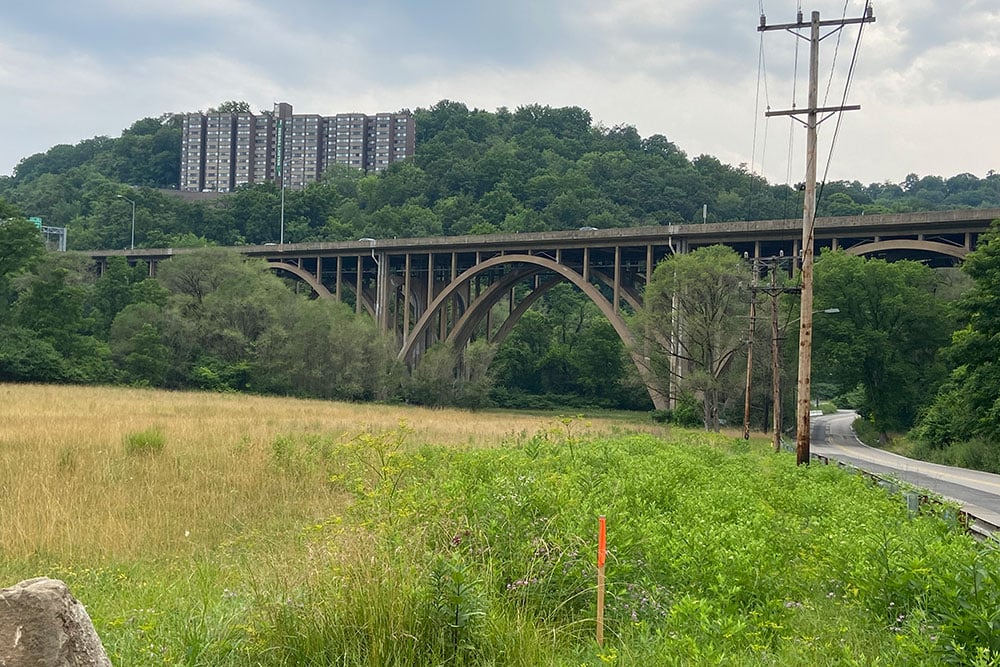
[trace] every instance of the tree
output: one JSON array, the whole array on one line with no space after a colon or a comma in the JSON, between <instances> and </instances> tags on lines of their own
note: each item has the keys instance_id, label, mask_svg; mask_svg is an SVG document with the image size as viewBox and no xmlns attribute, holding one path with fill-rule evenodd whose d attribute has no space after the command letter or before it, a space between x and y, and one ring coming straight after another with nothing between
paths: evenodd
<instances>
[{"instance_id":1,"label":"tree","mask_svg":"<svg viewBox=\"0 0 1000 667\"><path fill-rule=\"evenodd\" d=\"M917 430L918 436L933 447L939 448L980 437L994 444L1000 431L1000 325L1000 222L995 221L992 229L981 237L979 247L965 258L962 268L976 283L957 305L966 324L955 333L945 354L955 368L922 419Z\"/></svg>"},{"instance_id":2,"label":"tree","mask_svg":"<svg viewBox=\"0 0 1000 667\"><path fill-rule=\"evenodd\" d=\"M4 313L12 302L11 282L14 277L30 267L44 252L44 245L39 231L34 224L21 217L17 209L0 197L0 314Z\"/></svg>"},{"instance_id":3,"label":"tree","mask_svg":"<svg viewBox=\"0 0 1000 667\"><path fill-rule=\"evenodd\" d=\"M649 350L654 371L659 377L667 379L676 392L695 391L702 397L703 421L706 429L720 430L720 410L727 398L742 391L738 373L729 373L734 360L745 345L745 319L749 304L749 267L734 251L724 246L717 245L697 249L690 253L670 256L658 265L646 290L644 306L637 320L639 334ZM671 350L676 348L681 366L671 362Z\"/></svg>"},{"instance_id":4,"label":"tree","mask_svg":"<svg viewBox=\"0 0 1000 667\"><path fill-rule=\"evenodd\" d=\"M110 257L103 274L96 282L90 295L90 300L95 322L94 329L100 335L106 338L115 317L123 308L137 300L137 285L148 277L148 267L143 261L130 267L125 257Z\"/></svg>"},{"instance_id":5,"label":"tree","mask_svg":"<svg viewBox=\"0 0 1000 667\"><path fill-rule=\"evenodd\" d=\"M14 309L14 319L17 325L34 332L37 337L49 343L66 361L66 379L79 382L98 382L110 380L114 372L110 362L110 351L105 343L93 336L93 322L86 312L88 289L84 272L78 265L84 258L54 257L49 261L41 265L37 273L25 275L18 285L19 294Z\"/></svg>"},{"instance_id":6,"label":"tree","mask_svg":"<svg viewBox=\"0 0 1000 667\"><path fill-rule=\"evenodd\" d=\"M947 341L950 331L946 305L936 294L938 278L933 270L917 261L890 262L850 255L842 252L823 252L815 267L816 310L838 308L839 313L815 319L815 360L819 369L818 378L829 378L844 393L860 387L862 399L856 408L877 427L884 442L890 432L912 427L920 409L934 393L944 377L945 371L936 354Z\"/></svg>"},{"instance_id":7,"label":"tree","mask_svg":"<svg viewBox=\"0 0 1000 667\"><path fill-rule=\"evenodd\" d=\"M230 100L220 103L216 109L209 109L209 112L226 113L251 113L251 108L249 103L245 101Z\"/></svg>"},{"instance_id":8,"label":"tree","mask_svg":"<svg viewBox=\"0 0 1000 667\"><path fill-rule=\"evenodd\" d=\"M37 332L25 328L2 326L0 330L0 381L7 382L13 381L28 382L50 382L62 380L65 374L63 357L55 350L50 342L40 339Z\"/></svg>"}]
</instances>

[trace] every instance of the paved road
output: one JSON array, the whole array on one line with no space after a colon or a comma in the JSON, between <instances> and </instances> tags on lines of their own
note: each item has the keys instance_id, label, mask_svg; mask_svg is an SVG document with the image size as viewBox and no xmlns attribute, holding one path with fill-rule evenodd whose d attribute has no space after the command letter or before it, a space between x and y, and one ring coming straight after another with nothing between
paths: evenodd
<instances>
[{"instance_id":1,"label":"paved road","mask_svg":"<svg viewBox=\"0 0 1000 667\"><path fill-rule=\"evenodd\" d=\"M851 411L841 411L836 414L811 417L811 449L813 454L817 454L848 463L872 473L889 474L922 488L930 490L960 503L967 512L996 526L1000 526L1000 475L913 460L899 455L866 446L857 439L851 427L856 415Z\"/></svg>"}]
</instances>

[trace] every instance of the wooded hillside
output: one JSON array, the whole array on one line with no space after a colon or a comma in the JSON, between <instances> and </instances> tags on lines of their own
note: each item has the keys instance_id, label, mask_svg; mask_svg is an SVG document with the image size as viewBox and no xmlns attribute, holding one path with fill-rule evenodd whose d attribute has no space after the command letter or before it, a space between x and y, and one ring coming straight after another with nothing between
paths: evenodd
<instances>
[{"instance_id":1,"label":"wooded hillside","mask_svg":"<svg viewBox=\"0 0 1000 667\"><path fill-rule=\"evenodd\" d=\"M702 221L703 205L709 222L797 217L802 199L794 183L776 185L750 173L745 165L726 165L708 154L691 157L662 134L642 138L632 126L603 127L594 123L588 111L577 107L556 108L534 105L488 112L445 100L427 109L416 109L417 145L414 160L396 164L382 174L366 176L349 169L333 169L322 181L303 191L286 191L285 240L292 242L454 234L559 230L589 226L604 228ZM136 245L143 247L262 243L279 240L280 192L273 184L250 185L210 202L191 202L162 191L177 188L180 153L179 116L138 120L118 138L96 137L71 146L62 145L20 161L13 177L0 178L0 194L28 215L41 217L48 225L68 227L70 249L121 248L129 242L131 209L122 194L136 201ZM1000 173L980 178L967 173L950 177L909 175L903 183L832 182L823 186L818 215L844 215L1000 205Z\"/></svg>"}]
</instances>

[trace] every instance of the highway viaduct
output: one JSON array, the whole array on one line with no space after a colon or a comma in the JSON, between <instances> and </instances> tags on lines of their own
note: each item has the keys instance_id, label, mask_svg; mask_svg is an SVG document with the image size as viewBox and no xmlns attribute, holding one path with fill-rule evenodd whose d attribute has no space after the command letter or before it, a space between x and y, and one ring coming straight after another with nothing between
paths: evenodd
<instances>
[{"instance_id":1,"label":"highway viaduct","mask_svg":"<svg viewBox=\"0 0 1000 667\"><path fill-rule=\"evenodd\" d=\"M626 314L641 307L643 288L649 281L656 264L667 256L714 244L726 244L747 257L799 256L802 219L715 223L494 235L362 240L347 242L248 245L233 248L246 256L265 260L273 270L306 283L317 296L352 303L357 312L368 311L383 331L396 333L400 359L413 365L425 349L442 340L461 350L475 336L500 344L527 309L552 286L567 281L585 293L608 319L627 347L658 408L666 407L668 401L651 376L648 363L626 321ZM1000 209L969 209L902 214L817 218L815 228L816 253L825 248L842 249L849 253L894 259L906 257L937 264L957 262L975 247L978 238L1000 215ZM153 275L159 263L194 249L93 250L89 253L102 269L110 257L125 256L130 263L147 262Z\"/></svg>"}]
</instances>

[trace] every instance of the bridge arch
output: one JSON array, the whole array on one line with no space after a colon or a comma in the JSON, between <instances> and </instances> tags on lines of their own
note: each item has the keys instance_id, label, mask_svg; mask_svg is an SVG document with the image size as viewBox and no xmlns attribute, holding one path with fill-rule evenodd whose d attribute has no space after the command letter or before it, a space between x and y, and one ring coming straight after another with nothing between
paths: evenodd
<instances>
[{"instance_id":1,"label":"bridge arch","mask_svg":"<svg viewBox=\"0 0 1000 667\"><path fill-rule=\"evenodd\" d=\"M867 242L844 249L847 254L858 256L893 250L907 250L929 252L962 260L971 250L963 246L934 241L907 239L893 239L889 240Z\"/></svg>"},{"instance_id":2,"label":"bridge arch","mask_svg":"<svg viewBox=\"0 0 1000 667\"><path fill-rule=\"evenodd\" d=\"M268 268L276 272L285 272L291 274L307 284L319 298L327 299L332 297L330 290L317 280L314 275L298 266L281 261L268 262Z\"/></svg>"},{"instance_id":3,"label":"bridge arch","mask_svg":"<svg viewBox=\"0 0 1000 667\"><path fill-rule=\"evenodd\" d=\"M649 392L655 406L660 409L666 408L666 398L655 387L647 364L639 353L635 338L624 319L598 289L573 268L544 257L525 254L511 254L490 258L468 269L453 280L429 305L409 334L397 357L402 361L412 362L417 343L425 334L434 318L451 298L459 293L477 276L499 266L513 265L519 268L492 285L472 303L456 324L448 339L458 347L467 343L474 330L490 310L505 295L507 290L519 281L544 271L555 273L557 277L545 283L545 291L561 281L569 282L582 291L598 308L613 327L627 349ZM515 308L501 328L505 337L528 308Z\"/></svg>"},{"instance_id":4,"label":"bridge arch","mask_svg":"<svg viewBox=\"0 0 1000 667\"><path fill-rule=\"evenodd\" d=\"M277 272L285 272L290 274L307 284L320 299L332 299L334 296L327 287L317 280L315 276L310 272L296 265L281 261L270 261L267 265L270 270ZM364 293L355 295L356 298L361 300L362 306L370 315L374 317L375 309L371 300ZM354 288L349 284L342 285L347 289L354 291Z\"/></svg>"}]
</instances>

